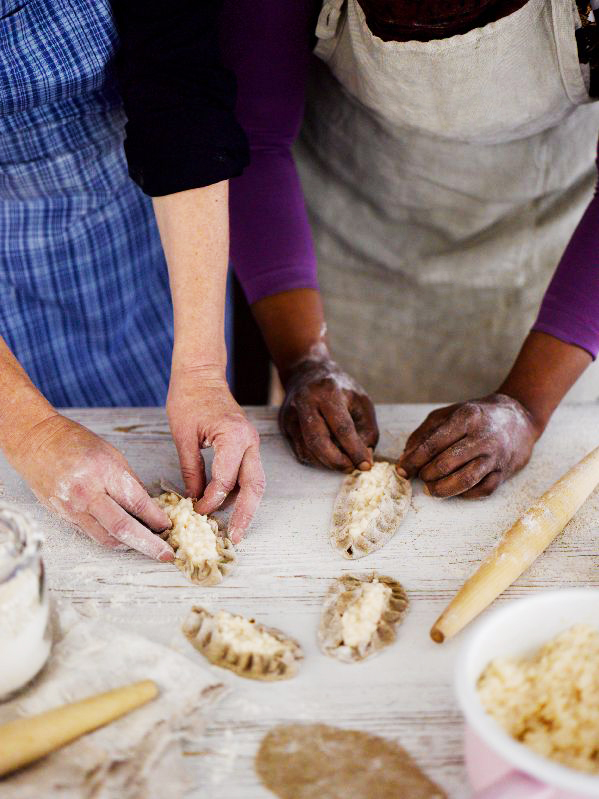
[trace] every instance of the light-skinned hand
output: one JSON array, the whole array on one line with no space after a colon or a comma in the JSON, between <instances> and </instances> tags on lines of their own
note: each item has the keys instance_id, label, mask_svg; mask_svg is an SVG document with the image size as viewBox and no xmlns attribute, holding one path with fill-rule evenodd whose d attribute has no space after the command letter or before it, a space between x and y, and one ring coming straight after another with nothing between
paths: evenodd
<instances>
[{"instance_id":1,"label":"light-skinned hand","mask_svg":"<svg viewBox=\"0 0 599 799\"><path fill-rule=\"evenodd\" d=\"M244 537L265 490L265 477L260 457L258 433L231 394L223 374L208 374L203 370L173 369L167 403L167 412L172 433L178 452L182 476L188 496L200 498L195 507L197 512L208 515L220 507L226 498L238 485L239 489L227 533L234 544ZM214 452L210 481L206 484L205 464L200 449L212 447Z\"/></svg>"},{"instance_id":2,"label":"light-skinned hand","mask_svg":"<svg viewBox=\"0 0 599 799\"><path fill-rule=\"evenodd\" d=\"M115 448L88 429L58 413L54 413L21 436L13 463L28 483L40 502L102 545L114 548L132 548L156 560L169 561L174 557L172 549L156 534L171 526L169 518L152 500L122 454Z\"/></svg>"}]
</instances>

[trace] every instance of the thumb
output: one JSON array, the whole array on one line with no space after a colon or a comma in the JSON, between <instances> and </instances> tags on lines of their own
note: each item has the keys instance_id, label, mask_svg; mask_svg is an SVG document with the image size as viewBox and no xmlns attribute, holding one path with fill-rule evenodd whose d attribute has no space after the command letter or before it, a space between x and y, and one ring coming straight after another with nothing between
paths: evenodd
<instances>
[{"instance_id":1,"label":"thumb","mask_svg":"<svg viewBox=\"0 0 599 799\"><path fill-rule=\"evenodd\" d=\"M199 447L197 437L193 436L189 436L179 437L175 436L175 443L177 450L180 464L180 468L185 488L186 495L196 499L202 496L205 486L205 469L204 460Z\"/></svg>"}]
</instances>

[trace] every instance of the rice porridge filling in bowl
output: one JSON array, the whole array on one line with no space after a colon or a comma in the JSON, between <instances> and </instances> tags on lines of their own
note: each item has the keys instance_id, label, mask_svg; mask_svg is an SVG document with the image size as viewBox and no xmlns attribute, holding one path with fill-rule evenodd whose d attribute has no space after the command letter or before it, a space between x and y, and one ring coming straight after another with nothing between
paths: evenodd
<instances>
[{"instance_id":1,"label":"rice porridge filling in bowl","mask_svg":"<svg viewBox=\"0 0 599 799\"><path fill-rule=\"evenodd\" d=\"M465 719L464 752L467 774L475 799L513 799L581 799L599 796L599 589L586 587L538 592L507 603L481 618L465 640L455 664L455 689L458 702Z\"/></svg>"},{"instance_id":2,"label":"rice porridge filling in bowl","mask_svg":"<svg viewBox=\"0 0 599 799\"><path fill-rule=\"evenodd\" d=\"M483 707L511 736L540 754L571 768L592 774L599 774L599 631L587 625L575 625L549 641L531 658L496 658L488 665L478 681L478 691Z\"/></svg>"}]
</instances>

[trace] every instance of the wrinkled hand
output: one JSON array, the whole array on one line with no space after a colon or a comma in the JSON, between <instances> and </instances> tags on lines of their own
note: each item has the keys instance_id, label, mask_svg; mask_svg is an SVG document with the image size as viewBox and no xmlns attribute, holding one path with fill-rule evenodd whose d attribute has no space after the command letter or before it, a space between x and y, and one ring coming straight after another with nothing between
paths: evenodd
<instances>
[{"instance_id":1,"label":"wrinkled hand","mask_svg":"<svg viewBox=\"0 0 599 799\"><path fill-rule=\"evenodd\" d=\"M460 495L466 498L478 498L490 495L502 482L525 466L530 458L534 444L539 435L527 410L516 400L504 394L492 394L486 397L434 410L410 436L398 465L409 476L419 476L424 482L430 494L437 497L448 497Z\"/></svg>"},{"instance_id":2,"label":"wrinkled hand","mask_svg":"<svg viewBox=\"0 0 599 799\"><path fill-rule=\"evenodd\" d=\"M238 543L243 537L261 500L265 487L265 477L260 458L258 434L230 393L224 376L211 377L198 372L173 369L167 403L168 418L179 456L181 471L187 494L192 497L202 497L195 505L199 513L208 514L220 507L228 495L238 484L240 489L229 525L228 534L233 543ZM205 465L200 449L212 447L214 452L210 482L206 486Z\"/></svg>"},{"instance_id":3,"label":"wrinkled hand","mask_svg":"<svg viewBox=\"0 0 599 799\"><path fill-rule=\"evenodd\" d=\"M130 547L152 558L163 561L174 559L172 549L150 530L162 531L171 526L168 517L151 499L121 453L90 430L56 413L38 424L21 439L15 464L41 502L77 527L100 544L113 548Z\"/></svg>"},{"instance_id":4,"label":"wrinkled hand","mask_svg":"<svg viewBox=\"0 0 599 799\"><path fill-rule=\"evenodd\" d=\"M369 398L360 386L331 360L307 358L297 364L286 383L286 396L279 413L279 422L281 430L288 439L296 456L301 463L313 465L321 464L328 468L350 471L356 468L367 470L372 464L372 452L368 449L376 446L379 436L374 408Z\"/></svg>"}]
</instances>

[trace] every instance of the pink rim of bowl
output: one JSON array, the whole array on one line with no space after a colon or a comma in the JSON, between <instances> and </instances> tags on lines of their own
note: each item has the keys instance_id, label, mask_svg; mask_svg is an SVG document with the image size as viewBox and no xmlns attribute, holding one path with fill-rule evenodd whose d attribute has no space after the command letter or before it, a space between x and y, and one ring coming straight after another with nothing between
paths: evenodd
<instances>
[{"instance_id":1,"label":"pink rim of bowl","mask_svg":"<svg viewBox=\"0 0 599 799\"><path fill-rule=\"evenodd\" d=\"M531 654L556 635L576 624L587 624L599 629L599 590L582 588L550 591L510 602L479 621L462 647L456 664L455 687L458 702L467 722L466 751L467 767L475 790L484 789L476 795L480 799L534 799L576 799L586 797L599 797L599 777L576 771L543 757L512 738L483 708L479 700L476 685L479 677L490 661L498 657L525 656ZM484 773L485 760L499 770L504 763L503 775L492 786L488 786L489 776Z\"/></svg>"}]
</instances>

